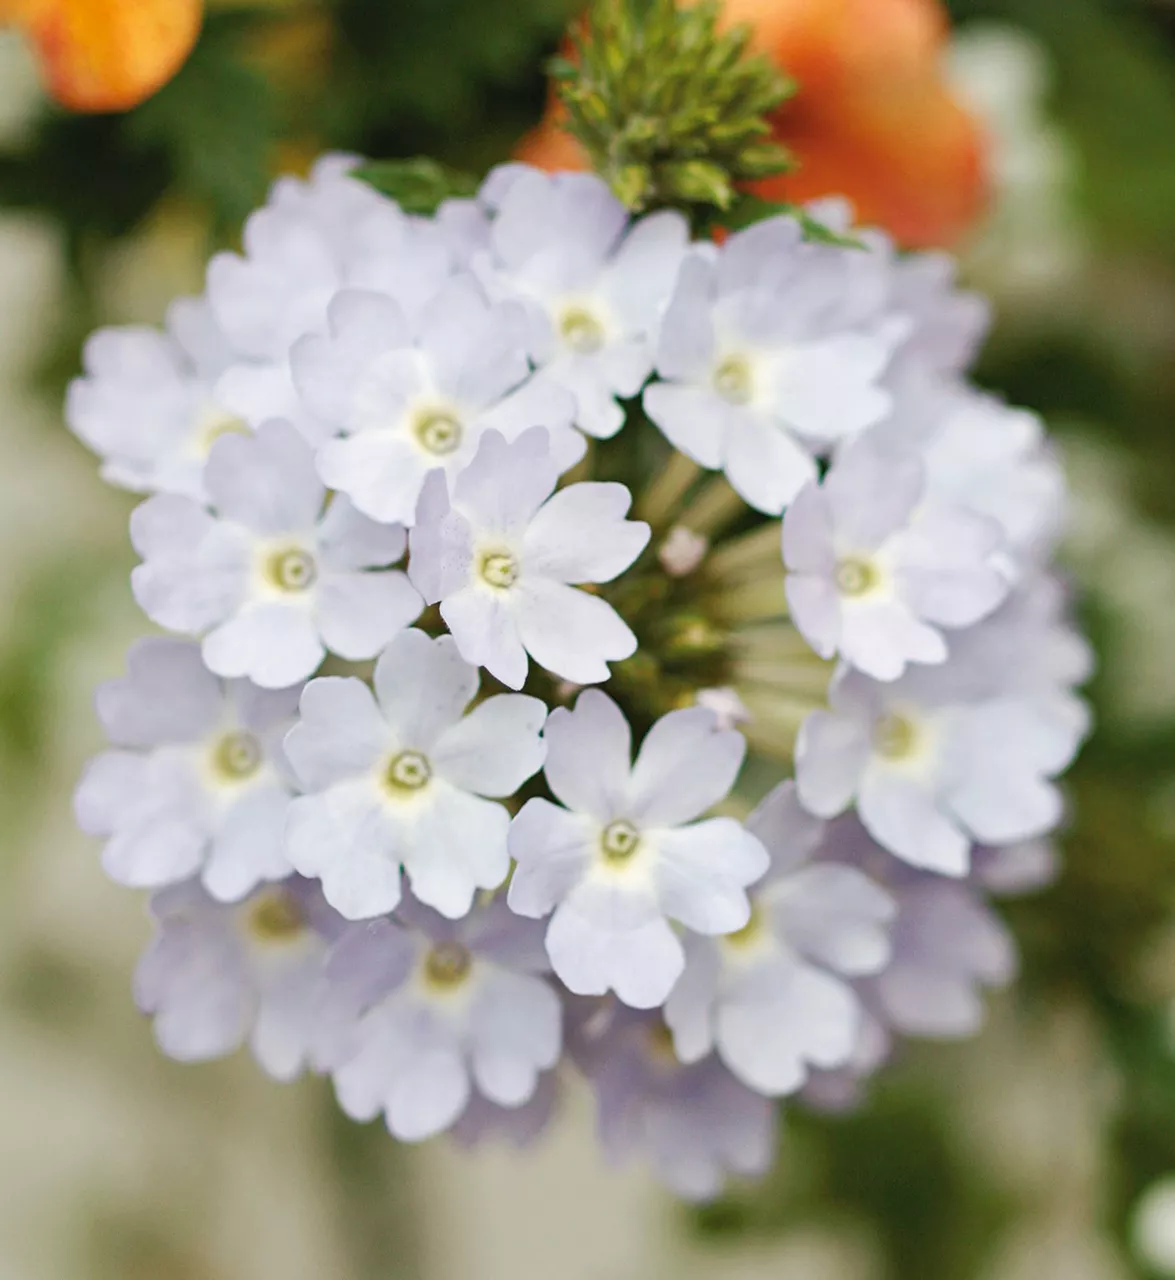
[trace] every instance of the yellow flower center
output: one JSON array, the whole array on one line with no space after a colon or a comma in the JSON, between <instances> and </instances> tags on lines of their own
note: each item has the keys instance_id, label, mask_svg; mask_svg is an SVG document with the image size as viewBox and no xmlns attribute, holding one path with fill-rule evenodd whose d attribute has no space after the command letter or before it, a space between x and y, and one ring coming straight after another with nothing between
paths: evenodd
<instances>
[{"instance_id":1,"label":"yellow flower center","mask_svg":"<svg viewBox=\"0 0 1175 1280\"><path fill-rule=\"evenodd\" d=\"M301 906L289 892L278 887L261 893L248 904L246 920L248 930L252 937L261 943L277 943L288 942L301 935L307 929L306 921Z\"/></svg>"},{"instance_id":2,"label":"yellow flower center","mask_svg":"<svg viewBox=\"0 0 1175 1280\"><path fill-rule=\"evenodd\" d=\"M631 822L622 819L614 821L605 828L601 836L600 847L606 861L615 864L622 864L628 861L637 851L640 845L640 832Z\"/></svg>"},{"instance_id":3,"label":"yellow flower center","mask_svg":"<svg viewBox=\"0 0 1175 1280\"><path fill-rule=\"evenodd\" d=\"M215 406L209 406L200 415L196 423L192 437L196 453L200 457L206 457L215 442L223 436L233 434L246 435L250 434L250 428L244 420Z\"/></svg>"},{"instance_id":4,"label":"yellow flower center","mask_svg":"<svg viewBox=\"0 0 1175 1280\"><path fill-rule=\"evenodd\" d=\"M414 433L421 447L431 454L438 456L446 456L456 451L462 442L463 432L462 422L451 412L443 409L431 409L420 412L413 425Z\"/></svg>"},{"instance_id":5,"label":"yellow flower center","mask_svg":"<svg viewBox=\"0 0 1175 1280\"><path fill-rule=\"evenodd\" d=\"M314 584L317 577L317 567L313 556L308 552L299 548L290 548L276 552L270 556L266 564L265 573L269 582L283 592L292 593L299 593L309 590Z\"/></svg>"},{"instance_id":6,"label":"yellow flower center","mask_svg":"<svg viewBox=\"0 0 1175 1280\"><path fill-rule=\"evenodd\" d=\"M410 792L419 791L427 785L431 778L431 767L427 758L418 752L409 750L399 754L387 766L385 777L388 786L395 792Z\"/></svg>"},{"instance_id":7,"label":"yellow flower center","mask_svg":"<svg viewBox=\"0 0 1175 1280\"><path fill-rule=\"evenodd\" d=\"M722 360L714 371L713 384L715 391L723 398L732 404L741 405L750 402L753 392L753 383L750 365L744 358L737 356L730 356Z\"/></svg>"},{"instance_id":8,"label":"yellow flower center","mask_svg":"<svg viewBox=\"0 0 1175 1280\"><path fill-rule=\"evenodd\" d=\"M743 949L753 944L763 935L765 924L762 913L757 903L752 903L750 916L746 924L741 929L723 936L721 940L725 945L737 949Z\"/></svg>"},{"instance_id":9,"label":"yellow flower center","mask_svg":"<svg viewBox=\"0 0 1175 1280\"><path fill-rule=\"evenodd\" d=\"M469 950L461 944L453 941L445 941L436 944L429 950L424 959L424 974L429 985L437 989L450 990L460 985L467 979L472 967L472 956Z\"/></svg>"},{"instance_id":10,"label":"yellow flower center","mask_svg":"<svg viewBox=\"0 0 1175 1280\"><path fill-rule=\"evenodd\" d=\"M852 597L862 596L876 587L879 580L879 574L875 565L867 560L855 557L847 557L838 563L835 573L836 585L841 594Z\"/></svg>"},{"instance_id":11,"label":"yellow flower center","mask_svg":"<svg viewBox=\"0 0 1175 1280\"><path fill-rule=\"evenodd\" d=\"M505 552L493 552L483 556L480 563L480 575L485 582L498 589L507 589L513 586L519 575L519 564L514 556Z\"/></svg>"},{"instance_id":12,"label":"yellow flower center","mask_svg":"<svg viewBox=\"0 0 1175 1280\"><path fill-rule=\"evenodd\" d=\"M245 780L257 773L263 761L263 751L260 743L254 735L244 731L234 731L223 736L216 744L213 750L212 762L215 773L225 781L237 782Z\"/></svg>"},{"instance_id":13,"label":"yellow flower center","mask_svg":"<svg viewBox=\"0 0 1175 1280\"><path fill-rule=\"evenodd\" d=\"M897 713L889 713L878 720L873 733L873 743L875 751L884 758L895 761L907 758L916 751L920 738L918 727L912 721Z\"/></svg>"},{"instance_id":14,"label":"yellow flower center","mask_svg":"<svg viewBox=\"0 0 1175 1280\"><path fill-rule=\"evenodd\" d=\"M561 316L558 327L560 335L565 345L577 354L591 355L597 352L603 347L606 335L603 327L597 318L589 311L581 307L570 307Z\"/></svg>"}]
</instances>

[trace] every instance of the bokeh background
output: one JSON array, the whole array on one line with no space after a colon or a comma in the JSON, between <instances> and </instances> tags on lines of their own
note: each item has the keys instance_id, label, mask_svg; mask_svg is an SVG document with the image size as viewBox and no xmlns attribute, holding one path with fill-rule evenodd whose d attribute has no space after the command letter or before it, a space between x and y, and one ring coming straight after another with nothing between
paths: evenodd
<instances>
[{"instance_id":1,"label":"bokeh background","mask_svg":"<svg viewBox=\"0 0 1175 1280\"><path fill-rule=\"evenodd\" d=\"M388 157L427 153L474 172L508 156L545 110L544 59L556 49L575 0L210 0L196 50L161 92L126 112L75 114L48 99L32 42L16 28L0 29L0 1280L526 1280L558 1274L562 1280L1108 1280L1175 1275L1175 3L1154 0L955 0L947 33L931 0L864 0L860 22L844 22L849 0L729 0L764 29L801 9L821 40L853 44L847 81L806 87L779 125L816 172L849 174L857 197L910 242L955 241L967 281L993 298L999 318L978 373L983 384L1045 414L1067 462L1073 493L1065 555L1100 662L1090 689L1100 727L1068 781L1072 813L1058 885L1007 912L1024 954L1019 983L992 999L985 1031L972 1042L922 1045L885 1074L856 1113L828 1118L788 1109L778 1173L699 1212L677 1206L639 1170L605 1169L592 1140L589 1100L573 1092L566 1113L533 1152L397 1147L380 1126L346 1122L321 1080L274 1085L245 1057L192 1069L162 1059L129 997L130 970L148 932L142 900L102 879L95 845L74 831L69 800L83 761L100 744L90 690L121 670L126 643L143 628L127 590L129 498L99 484L94 460L65 431L59 405L85 333L99 323L156 322L174 293L199 291L207 253L233 239L273 176L332 146ZM940 134L947 101L975 118L981 169ZM879 95L837 96L865 76L862 49Z\"/></svg>"}]
</instances>

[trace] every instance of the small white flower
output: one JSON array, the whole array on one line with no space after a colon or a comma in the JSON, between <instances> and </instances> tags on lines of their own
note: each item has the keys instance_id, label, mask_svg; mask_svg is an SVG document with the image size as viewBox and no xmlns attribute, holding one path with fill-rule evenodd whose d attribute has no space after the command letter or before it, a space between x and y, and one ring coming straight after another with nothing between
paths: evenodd
<instances>
[{"instance_id":1,"label":"small white flower","mask_svg":"<svg viewBox=\"0 0 1175 1280\"><path fill-rule=\"evenodd\" d=\"M482 198L497 210L489 231L489 252L474 259L474 267L495 296L523 299L528 321L528 350L540 370L539 381L566 388L576 399L575 423L589 435L605 438L615 435L626 419L618 400L635 396L651 372L656 329L688 247L688 224L678 212L660 211L630 224L627 210L598 176L583 174L547 174L520 166L506 166L490 175Z\"/></svg>"},{"instance_id":2,"label":"small white flower","mask_svg":"<svg viewBox=\"0 0 1175 1280\"><path fill-rule=\"evenodd\" d=\"M151 905L158 932L135 970L135 997L140 1010L154 1016L155 1036L164 1054L183 1061L200 1061L227 1055L247 1040L258 1063L278 1080L294 1079L309 1061L326 995L324 968L328 944L343 926L311 883L294 877L256 890L247 900L231 906L216 903L194 881L163 890L153 897Z\"/></svg>"},{"instance_id":3,"label":"small white flower","mask_svg":"<svg viewBox=\"0 0 1175 1280\"><path fill-rule=\"evenodd\" d=\"M1078 740L1068 725L1059 725L1023 696L971 689L949 666L910 674L891 684L879 684L856 672L841 672L830 688L831 710L811 713L802 726L797 743L796 780L801 803L812 813L829 818L844 811L854 801L865 829L885 848L912 865L956 877L967 873L972 842L1001 844L1041 835L1057 825L1062 809L1060 794L1050 779L1070 761Z\"/></svg>"},{"instance_id":4,"label":"small white flower","mask_svg":"<svg viewBox=\"0 0 1175 1280\"><path fill-rule=\"evenodd\" d=\"M295 382L313 413L342 437L324 442L318 454L318 469L325 483L349 496L360 510L376 519L412 525L424 480L435 471L453 477L473 458L482 432L492 427L511 439L533 425L547 426L562 471L583 456L584 438L569 426L574 406L568 392L530 380L522 311L507 304L490 306L472 276L457 276L447 282L412 325L394 300L372 292L344 291L329 304L330 334L308 336L295 346L292 357Z\"/></svg>"},{"instance_id":5,"label":"small white flower","mask_svg":"<svg viewBox=\"0 0 1175 1280\"><path fill-rule=\"evenodd\" d=\"M247 432L249 428L217 395L217 381L234 357L203 299L186 298L175 301L168 311L165 333L142 327L104 328L88 338L82 355L86 374L69 385L65 418L76 435L103 459L101 474L109 483L138 492L178 493L197 499L203 498L203 469L211 444L226 432Z\"/></svg>"},{"instance_id":6,"label":"small white flower","mask_svg":"<svg viewBox=\"0 0 1175 1280\"><path fill-rule=\"evenodd\" d=\"M478 687L478 671L461 660L451 636L434 639L410 629L396 637L376 662L373 690L356 678L322 678L311 681L302 694L300 723L286 736L286 753L307 794L291 807L285 845L291 862L303 874L321 878L327 900L348 919L370 918L394 909L401 897L401 866L408 871L416 897L452 919L468 913L476 889L498 887L509 873L507 809L489 797L509 797L540 768L545 755L541 732L547 709L538 699L516 695L493 696L464 714Z\"/></svg>"},{"instance_id":7,"label":"small white flower","mask_svg":"<svg viewBox=\"0 0 1175 1280\"><path fill-rule=\"evenodd\" d=\"M547 932L547 947L555 973L576 994L598 995L612 990L628 1005L645 1009L663 1003L684 968L684 950L669 920L706 935L729 933L747 925L751 911L745 889L767 870L768 857L759 841L731 817L692 821L727 795L742 764L746 743L738 732L718 730L715 715L698 707L672 712L655 722L632 765L630 728L615 702L597 690L581 693L573 710L556 709L547 721L545 780L565 809L539 798L529 800L510 826L510 852L517 864L507 898L512 909L533 918L553 913Z\"/></svg>"},{"instance_id":8,"label":"small white flower","mask_svg":"<svg viewBox=\"0 0 1175 1280\"><path fill-rule=\"evenodd\" d=\"M677 1056L684 1062L696 1062L716 1048L720 1058L743 1083L771 1097L792 1093L804 1085L811 1067L830 1069L847 1064L856 1050L861 1020L859 1001L845 979L883 970L891 954L887 927L896 912L892 899L857 868L832 862L810 863L824 825L802 811L789 781L774 789L747 821L747 828L766 847L773 863L766 877L752 892L752 918L740 932L716 939L691 937L686 941L687 968L664 1006L666 1023L672 1029Z\"/></svg>"},{"instance_id":9,"label":"small white flower","mask_svg":"<svg viewBox=\"0 0 1175 1280\"><path fill-rule=\"evenodd\" d=\"M85 832L107 838L102 866L114 881L135 887L163 887L199 874L206 889L219 900L237 900L261 882L284 877L292 871L281 844L292 788L280 740L296 713L298 690L264 691L244 681L222 682L204 668L197 645L177 640L153 637L134 644L127 657L128 676L100 686L96 699L100 721L115 748L91 760L75 795L76 818Z\"/></svg>"},{"instance_id":10,"label":"small white flower","mask_svg":"<svg viewBox=\"0 0 1175 1280\"><path fill-rule=\"evenodd\" d=\"M649 540L649 525L625 519L632 497L625 486L614 483L576 483L554 493L559 469L549 453L545 431L535 428L509 444L496 430L484 434L473 462L456 478L450 496L440 475L425 488L410 537L410 577L428 604L436 603L463 656L512 688L521 688L528 674L528 656L557 676L583 685L608 679L608 662L630 657L637 648L636 636L608 603L569 584L610 582L634 562Z\"/></svg>"},{"instance_id":11,"label":"small white flower","mask_svg":"<svg viewBox=\"0 0 1175 1280\"><path fill-rule=\"evenodd\" d=\"M791 220L774 219L730 237L713 264L697 257L686 259L661 328L656 363L659 379L644 390L644 410L674 446L704 467L720 470L751 506L778 515L816 471L812 454L879 421L890 408L890 398L879 385L895 340L880 324L875 332L852 328L841 313L849 267L845 254L811 254Z\"/></svg>"},{"instance_id":12,"label":"small white flower","mask_svg":"<svg viewBox=\"0 0 1175 1280\"><path fill-rule=\"evenodd\" d=\"M333 986L360 1011L351 1024L334 1028L322 1063L331 1071L341 1106L351 1117L367 1121L383 1111L392 1134L404 1141L420 1141L451 1127L478 1098L497 1107L520 1110L536 1096L541 1077L559 1058L562 1041L562 1008L554 990L541 975L546 970L539 929L512 915L501 901L488 903L454 924L406 900L396 922L381 920L348 931L332 953L328 971Z\"/></svg>"},{"instance_id":13,"label":"small white flower","mask_svg":"<svg viewBox=\"0 0 1175 1280\"><path fill-rule=\"evenodd\" d=\"M776 1109L772 1101L738 1081L715 1055L687 1066L675 1058L671 1037L658 1017L610 1004L600 1008L573 1007L568 1037L574 1058L591 1083L597 1099L597 1131L606 1156L617 1165L637 1155L647 1159L657 1177L676 1194L689 1201L707 1201L719 1195L728 1172L756 1178L767 1171L775 1154L777 1128Z\"/></svg>"},{"instance_id":14,"label":"small white flower","mask_svg":"<svg viewBox=\"0 0 1175 1280\"><path fill-rule=\"evenodd\" d=\"M899 678L908 663L943 663L949 648L941 629L968 627L993 611L1008 591L993 559L1003 540L999 525L966 509L926 502L926 475L917 454L887 452L865 435L844 448L821 483L808 482L785 513L782 547L787 568L786 593L794 623L821 657L840 656L857 669L881 681Z\"/></svg>"},{"instance_id":15,"label":"small white flower","mask_svg":"<svg viewBox=\"0 0 1175 1280\"><path fill-rule=\"evenodd\" d=\"M303 680L316 670L328 649L350 660L370 659L421 611L421 600L402 571L383 569L403 556L406 541L403 528L379 525L356 512L346 499L338 496L324 509L326 490L316 474L310 447L289 423L267 423L254 436L226 438L215 444L204 475L212 513L189 499L163 495L147 500L131 517L132 540L145 561L131 573L136 600L152 620L174 631L203 637L202 652L209 669L223 676L246 676L263 687L280 688Z\"/></svg>"}]
</instances>

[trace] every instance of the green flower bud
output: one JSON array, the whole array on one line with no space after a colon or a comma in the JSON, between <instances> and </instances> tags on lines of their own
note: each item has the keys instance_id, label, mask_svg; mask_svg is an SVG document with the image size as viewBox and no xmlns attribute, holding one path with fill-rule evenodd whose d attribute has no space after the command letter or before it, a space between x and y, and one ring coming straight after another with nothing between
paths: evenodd
<instances>
[{"instance_id":1,"label":"green flower bud","mask_svg":"<svg viewBox=\"0 0 1175 1280\"><path fill-rule=\"evenodd\" d=\"M680 9L674 0L598 0L585 21L574 29L576 60L560 59L551 67L568 113L567 127L586 149L594 167L625 205L636 212L665 206L682 208L705 217L732 207L738 196L737 184L786 170L791 163L788 151L773 141L766 117L795 91L793 84L764 56L746 56L749 29L718 32L719 0L706 0Z\"/></svg>"}]
</instances>

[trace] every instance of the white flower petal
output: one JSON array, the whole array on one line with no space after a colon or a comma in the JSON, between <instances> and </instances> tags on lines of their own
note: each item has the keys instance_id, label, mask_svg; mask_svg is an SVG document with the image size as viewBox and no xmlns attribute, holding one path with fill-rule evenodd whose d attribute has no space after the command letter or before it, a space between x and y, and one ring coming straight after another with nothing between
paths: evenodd
<instances>
[{"instance_id":1,"label":"white flower petal","mask_svg":"<svg viewBox=\"0 0 1175 1280\"><path fill-rule=\"evenodd\" d=\"M759 879L768 868L769 858L758 840L733 818L715 818L656 835L658 861L655 875L661 908L667 916L704 935L727 934L744 927L750 918L750 905L744 887Z\"/></svg>"},{"instance_id":2,"label":"white flower petal","mask_svg":"<svg viewBox=\"0 0 1175 1280\"><path fill-rule=\"evenodd\" d=\"M534 660L554 674L579 684L595 683L609 678L608 662L630 657L637 649L637 638L608 602L563 584L540 577L523 577L512 590L513 611L521 643Z\"/></svg>"},{"instance_id":3,"label":"white flower petal","mask_svg":"<svg viewBox=\"0 0 1175 1280\"><path fill-rule=\"evenodd\" d=\"M523 916L536 918L547 915L578 884L591 862L598 829L590 819L579 813L572 813L540 798L529 799L510 825L509 854L517 863L508 891L510 909Z\"/></svg>"},{"instance_id":4,"label":"white flower petal","mask_svg":"<svg viewBox=\"0 0 1175 1280\"><path fill-rule=\"evenodd\" d=\"M338 782L370 771L391 743L390 733L368 686L358 678L324 677L310 681L300 695L301 720L285 735L285 752L303 787L308 790L321 790Z\"/></svg>"},{"instance_id":5,"label":"white flower petal","mask_svg":"<svg viewBox=\"0 0 1175 1280\"><path fill-rule=\"evenodd\" d=\"M470 587L447 597L440 607L441 616L450 630L463 658L475 666L481 666L510 688L519 689L525 684L528 668L527 654L519 635L513 611L499 594L477 587Z\"/></svg>"},{"instance_id":6,"label":"white flower petal","mask_svg":"<svg viewBox=\"0 0 1175 1280\"><path fill-rule=\"evenodd\" d=\"M665 920L657 918L635 928L619 932L603 929L566 903L556 909L547 932L547 948L554 971L572 992L583 995L601 995L613 989L622 1002L636 1008L654 1008L663 1003L684 968L684 956L681 944Z\"/></svg>"},{"instance_id":7,"label":"white flower petal","mask_svg":"<svg viewBox=\"0 0 1175 1280\"><path fill-rule=\"evenodd\" d=\"M621 484L577 483L554 494L539 510L529 525L523 542L522 570L564 583L610 582L634 562L649 541L650 529L644 522L625 520L632 498L627 488Z\"/></svg>"},{"instance_id":8,"label":"white flower petal","mask_svg":"<svg viewBox=\"0 0 1175 1280\"><path fill-rule=\"evenodd\" d=\"M800 801L809 812L821 817L833 817L848 808L857 789L871 752L868 726L855 718L824 711L810 713L801 727L796 746L796 784Z\"/></svg>"},{"instance_id":9,"label":"white flower petal","mask_svg":"<svg viewBox=\"0 0 1175 1280\"><path fill-rule=\"evenodd\" d=\"M507 846L509 814L501 804L465 793L436 779L429 785L433 795L404 836L403 863L411 879L414 896L451 920L467 915L477 889L495 889L507 878L510 862Z\"/></svg>"},{"instance_id":10,"label":"white flower petal","mask_svg":"<svg viewBox=\"0 0 1175 1280\"><path fill-rule=\"evenodd\" d=\"M660 718L646 735L632 771L630 791L631 817L643 825L672 827L691 820L727 796L738 775L746 752L746 739L737 731L720 729L714 713L698 707L674 711Z\"/></svg>"},{"instance_id":11,"label":"white flower petal","mask_svg":"<svg viewBox=\"0 0 1175 1280\"><path fill-rule=\"evenodd\" d=\"M423 602L404 573L397 571L371 572L336 572L324 577L317 587L315 605L315 622L322 641L329 650L348 660L372 659L397 633L410 625L422 612Z\"/></svg>"},{"instance_id":12,"label":"white flower petal","mask_svg":"<svg viewBox=\"0 0 1175 1280\"><path fill-rule=\"evenodd\" d=\"M291 802L285 833L286 853L295 869L304 875L319 878L327 901L346 919L367 919L393 911L400 899L400 858L403 837L370 779L337 784L324 793L298 797Z\"/></svg>"},{"instance_id":13,"label":"white flower petal","mask_svg":"<svg viewBox=\"0 0 1175 1280\"><path fill-rule=\"evenodd\" d=\"M400 737L403 745L428 754L441 733L457 722L477 691L479 681L477 671L463 660L452 637L444 636L434 639L414 628L396 635L378 661L373 675L376 696L385 717Z\"/></svg>"},{"instance_id":14,"label":"white flower petal","mask_svg":"<svg viewBox=\"0 0 1175 1280\"><path fill-rule=\"evenodd\" d=\"M224 677L246 677L264 688L280 689L297 683L311 676L326 654L310 615L301 604L258 602L246 605L205 637L202 646L203 657L210 670Z\"/></svg>"},{"instance_id":15,"label":"white flower petal","mask_svg":"<svg viewBox=\"0 0 1175 1280\"><path fill-rule=\"evenodd\" d=\"M205 485L221 519L229 519L263 536L311 530L318 520L326 493L315 469L313 451L303 438L288 422L265 422L253 435L229 434L221 437L212 445L205 471Z\"/></svg>"},{"instance_id":16,"label":"white flower petal","mask_svg":"<svg viewBox=\"0 0 1175 1280\"><path fill-rule=\"evenodd\" d=\"M546 704L536 698L511 695L500 695L487 699L456 724L443 732L436 742L430 757L435 773L463 790L490 797L509 797L543 766L546 750L541 734L547 713Z\"/></svg>"},{"instance_id":17,"label":"white flower petal","mask_svg":"<svg viewBox=\"0 0 1175 1280\"><path fill-rule=\"evenodd\" d=\"M548 719L545 731L547 758L544 768L548 784L557 798L570 809L590 815L604 825L618 815L626 805L631 761L631 734L627 721L617 705L602 691L587 689L579 694L573 709L556 708Z\"/></svg>"}]
</instances>

